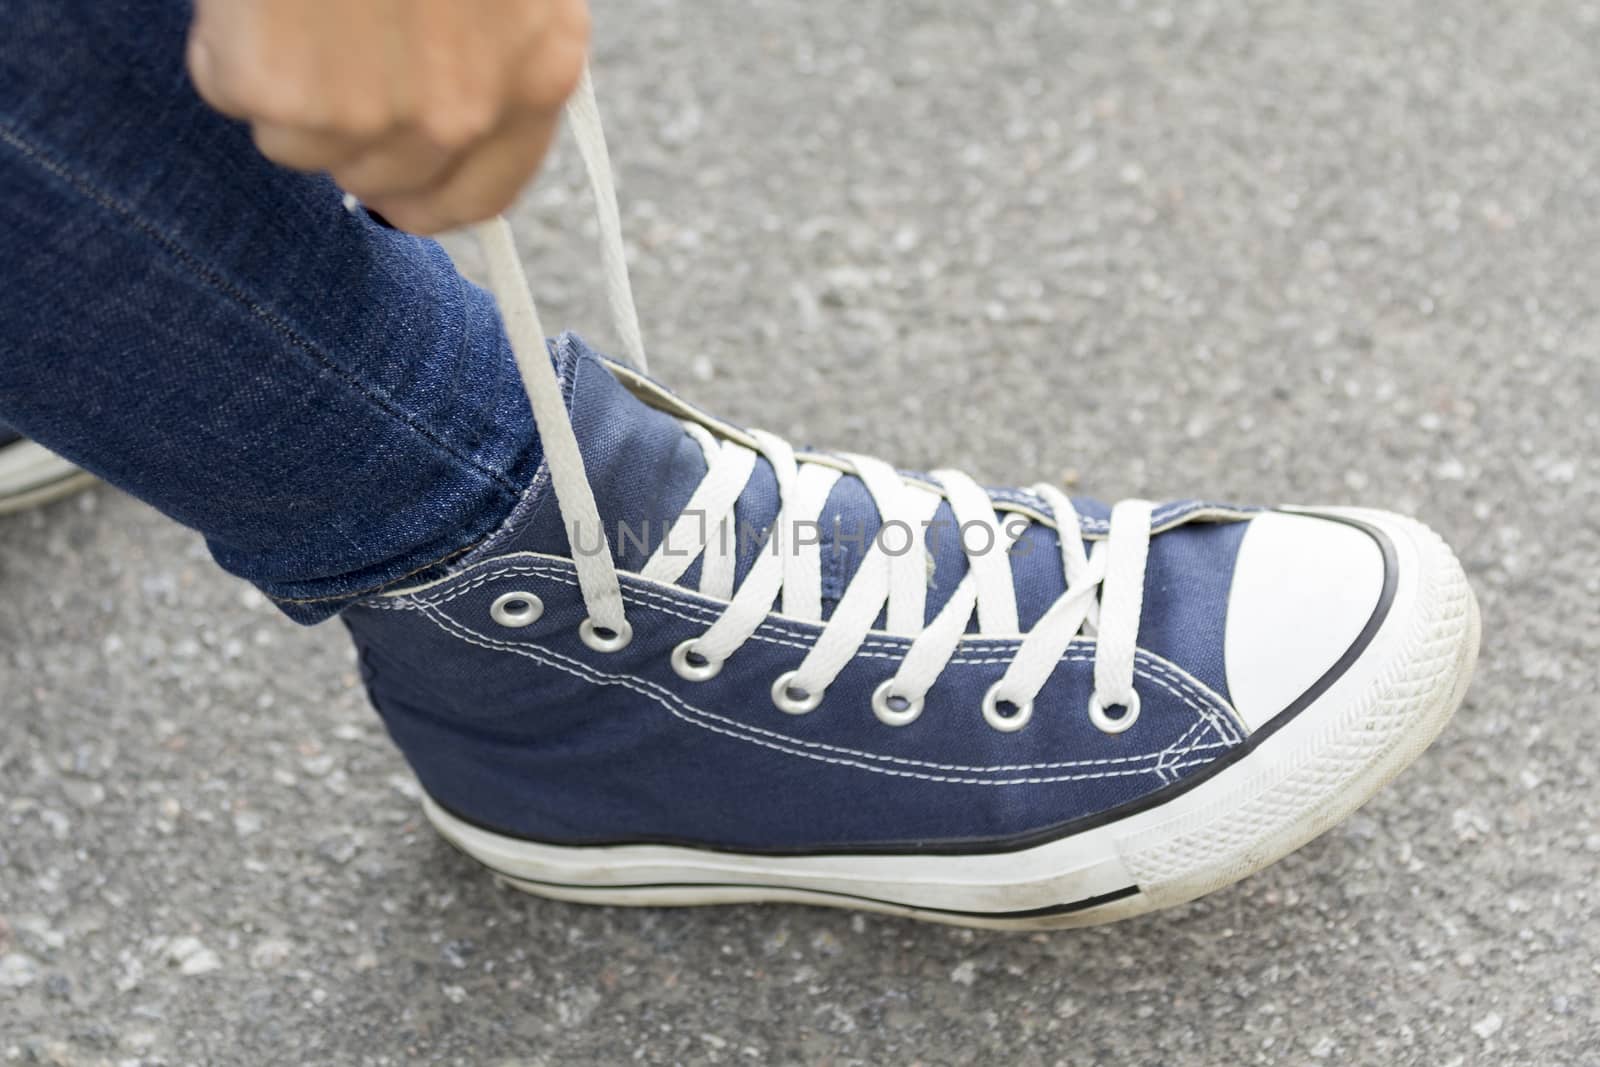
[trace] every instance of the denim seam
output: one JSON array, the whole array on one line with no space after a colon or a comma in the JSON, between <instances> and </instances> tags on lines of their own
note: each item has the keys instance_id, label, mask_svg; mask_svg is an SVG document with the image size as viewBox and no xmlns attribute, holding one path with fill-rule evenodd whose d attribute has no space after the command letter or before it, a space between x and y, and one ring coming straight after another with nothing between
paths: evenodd
<instances>
[{"instance_id":1,"label":"denim seam","mask_svg":"<svg viewBox=\"0 0 1600 1067\"><path fill-rule=\"evenodd\" d=\"M277 604L314 604L345 600L373 595L395 584L409 580L431 568L448 562L474 550L480 542L476 542L472 545L456 549L438 558L423 564L412 570L377 584L357 590L338 594L314 597L280 597L263 591L268 598Z\"/></svg>"},{"instance_id":2,"label":"denim seam","mask_svg":"<svg viewBox=\"0 0 1600 1067\"><path fill-rule=\"evenodd\" d=\"M169 254L180 265L205 284L248 310L251 314L346 384L352 391L382 413L402 423L446 457L473 470L514 495L522 491L505 476L458 452L394 405L391 398L369 388L281 318L256 301L238 284L207 266L205 262L121 201L78 176L8 125L0 124L0 142L9 146L46 173L121 220Z\"/></svg>"},{"instance_id":3,"label":"denim seam","mask_svg":"<svg viewBox=\"0 0 1600 1067\"><path fill-rule=\"evenodd\" d=\"M869 753L851 753L851 750L790 738L707 713L660 686L635 676L607 674L548 650L512 645L483 637L461 627L437 609L423 610L423 615L450 636L482 648L521 655L592 684L615 684L631 690L661 705L677 719L718 734L791 755L890 776L911 778L935 783L992 786L1054 784L1156 773L1155 766L1088 772L1074 775L1032 776L1021 778L965 778L930 774L861 762L861 758L907 765L938 767L942 765L893 758ZM845 758L804 751L795 745L852 754L860 758ZM727 725L721 726L696 718L690 712ZM750 733L761 733L785 743L765 740ZM1179 766L1195 766L1210 760L1193 760ZM1144 759L1159 759L1161 752L1147 754Z\"/></svg>"},{"instance_id":4,"label":"denim seam","mask_svg":"<svg viewBox=\"0 0 1600 1067\"><path fill-rule=\"evenodd\" d=\"M507 541L513 539L531 522L536 511L545 504L542 491L549 479L548 456L542 458L529 483L510 513L499 526L484 538L463 565L470 566L481 561L474 556L487 556ZM571 412L579 361L575 357L569 361L558 361L557 370L558 382L566 411ZM571 352L571 336L564 333L555 340L558 353Z\"/></svg>"},{"instance_id":5,"label":"denim seam","mask_svg":"<svg viewBox=\"0 0 1600 1067\"><path fill-rule=\"evenodd\" d=\"M542 456L538 467L516 505L498 528L481 541L474 556L487 556L501 545L517 536L533 519L539 508L545 505L542 491L549 478L548 456ZM570 414L573 407L577 378L582 368L581 354L573 344L573 335L564 332L555 339L555 348L557 353L556 372L565 410ZM475 558L468 558L465 565L470 566L480 561Z\"/></svg>"}]
</instances>

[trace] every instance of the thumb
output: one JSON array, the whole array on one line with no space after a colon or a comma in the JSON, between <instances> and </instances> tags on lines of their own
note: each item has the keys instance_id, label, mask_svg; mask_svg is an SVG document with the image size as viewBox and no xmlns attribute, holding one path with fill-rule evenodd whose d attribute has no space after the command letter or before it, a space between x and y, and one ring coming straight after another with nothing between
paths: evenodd
<instances>
[{"instance_id":1,"label":"thumb","mask_svg":"<svg viewBox=\"0 0 1600 1067\"><path fill-rule=\"evenodd\" d=\"M205 0L198 0L195 6L195 16L190 28L186 51L186 63L190 79L201 99L221 113L236 118L246 117L242 103L230 90L224 74L226 65L220 56L227 15L218 13L216 4Z\"/></svg>"}]
</instances>

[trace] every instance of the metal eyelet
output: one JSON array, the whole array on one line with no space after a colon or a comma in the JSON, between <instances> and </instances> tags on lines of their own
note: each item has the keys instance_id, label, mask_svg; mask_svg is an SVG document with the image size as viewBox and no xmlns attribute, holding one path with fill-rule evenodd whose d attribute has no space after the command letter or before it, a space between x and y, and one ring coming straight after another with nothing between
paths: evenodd
<instances>
[{"instance_id":1,"label":"metal eyelet","mask_svg":"<svg viewBox=\"0 0 1600 1067\"><path fill-rule=\"evenodd\" d=\"M585 645L598 652L607 653L618 651L630 644L633 632L631 626L625 619L621 621L620 628L615 630L597 625L592 618L586 617L579 625L579 635Z\"/></svg>"},{"instance_id":2,"label":"metal eyelet","mask_svg":"<svg viewBox=\"0 0 1600 1067\"><path fill-rule=\"evenodd\" d=\"M774 703L781 711L793 715L802 715L810 712L820 705L823 696L821 692L813 693L792 687L792 682L798 671L788 671L779 676L771 686L771 696ZM796 692L802 696L796 697Z\"/></svg>"},{"instance_id":3,"label":"metal eyelet","mask_svg":"<svg viewBox=\"0 0 1600 1067\"><path fill-rule=\"evenodd\" d=\"M922 699L912 701L892 693L893 677L882 682L875 690L871 699L872 710L879 720L890 726L905 726L917 719L923 711L924 704ZM896 708L892 701L900 701L903 706Z\"/></svg>"},{"instance_id":4,"label":"metal eyelet","mask_svg":"<svg viewBox=\"0 0 1600 1067\"><path fill-rule=\"evenodd\" d=\"M1103 703L1097 691L1091 693L1088 705L1088 714L1094 725L1103 732L1112 735L1119 734L1132 727L1139 717L1142 702L1139 693L1135 690L1130 689L1128 699L1108 706L1113 707L1120 706L1124 708L1123 714L1115 718L1107 715L1107 705Z\"/></svg>"},{"instance_id":5,"label":"metal eyelet","mask_svg":"<svg viewBox=\"0 0 1600 1067\"><path fill-rule=\"evenodd\" d=\"M539 619L545 610L541 599L533 593L522 591L514 591L503 594L494 600L490 608L491 619L502 626L512 628L525 627Z\"/></svg>"},{"instance_id":6,"label":"metal eyelet","mask_svg":"<svg viewBox=\"0 0 1600 1067\"><path fill-rule=\"evenodd\" d=\"M698 682L714 678L722 669L723 661L710 659L694 650L695 639L691 638L680 643L674 648L671 657L672 668L678 675L686 680ZM701 662L693 662L697 657Z\"/></svg>"},{"instance_id":7,"label":"metal eyelet","mask_svg":"<svg viewBox=\"0 0 1600 1067\"><path fill-rule=\"evenodd\" d=\"M999 695L1000 682L996 682L985 693L982 702L982 714L988 724L996 730L1009 733L1022 729L1030 720L1033 710L1033 701L1019 704ZM1016 710L1009 714L1002 713L999 706L1003 702L1010 705Z\"/></svg>"}]
</instances>

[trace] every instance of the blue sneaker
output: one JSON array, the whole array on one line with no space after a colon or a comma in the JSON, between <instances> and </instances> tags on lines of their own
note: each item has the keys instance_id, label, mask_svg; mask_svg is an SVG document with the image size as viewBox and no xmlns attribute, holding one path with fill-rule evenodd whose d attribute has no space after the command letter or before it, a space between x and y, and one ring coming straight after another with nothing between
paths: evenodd
<instances>
[{"instance_id":1,"label":"blue sneaker","mask_svg":"<svg viewBox=\"0 0 1600 1067\"><path fill-rule=\"evenodd\" d=\"M568 334L547 351L506 226L483 230L490 268L548 457L534 490L506 527L446 578L368 598L345 612L372 700L424 786L426 815L448 840L512 885L541 895L602 904L667 905L779 900L856 907L983 927L1048 927L1109 921L1185 901L1254 872L1336 824L1421 753L1463 698L1479 646L1476 602L1453 554L1421 524L1386 513L1332 508L1266 511L1200 502L1096 504L1050 487L987 490L956 470L909 474L868 456L804 450L706 414L632 367L598 356ZM643 362L612 211L600 214L615 307L635 366ZM585 83L573 117L603 208L611 198L609 176Z\"/></svg>"},{"instance_id":2,"label":"blue sneaker","mask_svg":"<svg viewBox=\"0 0 1600 1067\"><path fill-rule=\"evenodd\" d=\"M27 440L9 426L0 422L0 516L44 504L82 489L93 483L93 476L33 442Z\"/></svg>"}]
</instances>

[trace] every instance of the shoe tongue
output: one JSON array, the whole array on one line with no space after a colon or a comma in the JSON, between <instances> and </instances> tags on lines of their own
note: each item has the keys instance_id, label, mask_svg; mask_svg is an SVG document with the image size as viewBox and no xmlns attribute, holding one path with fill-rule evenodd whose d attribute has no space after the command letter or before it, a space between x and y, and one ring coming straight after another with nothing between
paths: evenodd
<instances>
[{"instance_id":1,"label":"shoe tongue","mask_svg":"<svg viewBox=\"0 0 1600 1067\"><path fill-rule=\"evenodd\" d=\"M866 553L870 550L883 529L882 519L872 498L861 479L843 475L832 490L820 520L825 614L837 603ZM1052 528L1031 522L1008 553L1021 628L1026 631L1066 589L1059 539ZM931 563L924 621L931 621L969 571L968 552L1008 552L998 541L990 543L984 530L973 529L962 531L950 504L940 503L921 538ZM883 533L885 549L898 551L903 543L903 532L891 529ZM1010 525L1004 512L998 516L1002 529ZM977 618L970 620L967 629L974 630ZM1045 511L1042 501L1035 506Z\"/></svg>"},{"instance_id":2,"label":"shoe tongue","mask_svg":"<svg viewBox=\"0 0 1600 1067\"><path fill-rule=\"evenodd\" d=\"M638 400L607 368L604 362L578 337L567 332L554 342L554 364L567 400L568 411L588 479L618 568L629 571L640 570L708 470L702 450L677 419ZM559 555L575 554L547 476L542 474L527 516L505 542L493 546L495 551L533 551ZM579 530L577 550L594 551L598 542L594 531Z\"/></svg>"},{"instance_id":3,"label":"shoe tongue","mask_svg":"<svg viewBox=\"0 0 1600 1067\"><path fill-rule=\"evenodd\" d=\"M648 405L632 394L580 339L567 333L555 341L555 362L588 478L619 569L638 572L688 503L707 470L703 452L676 417ZM1245 522L1190 524L1164 533L1151 542L1139 646L1186 665L1202 681L1225 694L1220 635L1234 560ZM860 478L844 474L835 484L817 521L820 535L824 617L831 614L882 527L878 510ZM1059 539L1054 528L1030 523L1009 554L1021 630L1028 631L1066 589ZM506 526L512 532L491 539L464 562L471 563L492 554L526 551L570 556L572 549L547 478ZM771 464L760 458L735 508L738 556L735 588L743 581L759 555L780 503ZM945 502L937 511L923 540L932 560L927 601L928 621L943 607L969 567L952 508ZM1074 499L1080 517L1103 527L1110 510L1097 501ZM1045 510L1043 502L1013 490L991 490L991 497ZM698 589L700 566L698 559L679 580L684 588ZM580 547L595 548L593 534L580 530ZM1179 513L1187 504L1168 505Z\"/></svg>"},{"instance_id":4,"label":"shoe tongue","mask_svg":"<svg viewBox=\"0 0 1600 1067\"><path fill-rule=\"evenodd\" d=\"M703 452L676 417L642 402L609 371L604 361L573 334L564 334L555 341L555 362L590 485L619 570L639 571L686 505L708 469ZM839 478L816 520L820 539L824 616L831 613L883 526L877 507L860 479L847 474ZM1022 625L1029 626L1065 588L1055 531L1034 524L1012 555ZM760 458L735 507L736 589L756 562L780 504L776 476L767 460ZM930 621L965 575L968 564L953 512L946 503L936 512L924 541L932 560L926 616ZM532 551L568 556L574 552L553 494L546 483L511 537L492 546L494 551ZM697 560L680 579L681 586L697 589L701 566ZM593 551L597 543L591 531L579 531L577 549Z\"/></svg>"}]
</instances>

